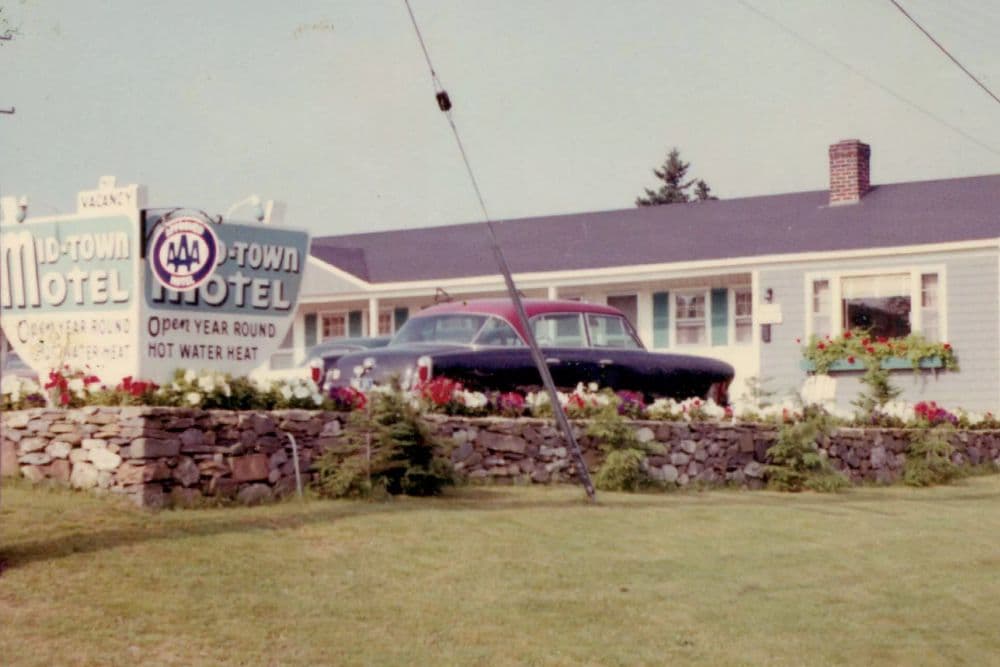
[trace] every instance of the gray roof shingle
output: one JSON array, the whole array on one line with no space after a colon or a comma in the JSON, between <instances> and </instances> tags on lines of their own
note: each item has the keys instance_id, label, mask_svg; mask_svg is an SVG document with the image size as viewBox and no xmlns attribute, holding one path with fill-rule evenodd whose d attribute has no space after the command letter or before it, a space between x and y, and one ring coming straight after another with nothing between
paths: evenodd
<instances>
[{"instance_id":1,"label":"gray roof shingle","mask_svg":"<svg viewBox=\"0 0 1000 667\"><path fill-rule=\"evenodd\" d=\"M779 254L917 245L1000 238L1000 175L875 186L858 204L829 207L827 190L674 205L498 221L493 226L513 272L575 270ZM485 225L478 223L313 238L311 255L371 283L445 279L492 274L496 272Z\"/></svg>"}]
</instances>

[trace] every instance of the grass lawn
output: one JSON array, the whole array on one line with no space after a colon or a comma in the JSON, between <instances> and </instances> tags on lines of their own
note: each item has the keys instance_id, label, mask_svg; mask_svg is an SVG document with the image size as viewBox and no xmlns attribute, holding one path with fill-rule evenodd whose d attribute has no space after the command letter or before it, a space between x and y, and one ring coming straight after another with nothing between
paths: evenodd
<instances>
[{"instance_id":1,"label":"grass lawn","mask_svg":"<svg viewBox=\"0 0 1000 667\"><path fill-rule=\"evenodd\" d=\"M835 496L728 491L650 495L600 494L598 506L588 506L578 488L461 488L438 500L404 499L386 503L307 501L261 507L144 513L108 499L5 482L0 507L0 665L26 665L666 665L977 665L1000 664L1000 475L935 489L863 488Z\"/></svg>"}]
</instances>

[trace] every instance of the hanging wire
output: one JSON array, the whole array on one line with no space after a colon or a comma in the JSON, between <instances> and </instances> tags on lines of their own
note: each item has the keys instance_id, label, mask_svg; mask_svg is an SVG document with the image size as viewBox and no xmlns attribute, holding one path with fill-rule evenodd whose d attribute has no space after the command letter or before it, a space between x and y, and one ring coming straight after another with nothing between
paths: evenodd
<instances>
[{"instance_id":1,"label":"hanging wire","mask_svg":"<svg viewBox=\"0 0 1000 667\"><path fill-rule=\"evenodd\" d=\"M528 318L505 257L496 235L494 227L468 155L453 117L451 101L435 70L409 0L404 0L430 73L438 106L445 113L485 220L493 253L505 281L506 286L524 332L534 361L549 396L555 418L573 452L577 468L588 497L592 502L595 498L595 490L585 461L571 425L559 400L558 393L546 361L542 354L530 325Z\"/></svg>"}]
</instances>

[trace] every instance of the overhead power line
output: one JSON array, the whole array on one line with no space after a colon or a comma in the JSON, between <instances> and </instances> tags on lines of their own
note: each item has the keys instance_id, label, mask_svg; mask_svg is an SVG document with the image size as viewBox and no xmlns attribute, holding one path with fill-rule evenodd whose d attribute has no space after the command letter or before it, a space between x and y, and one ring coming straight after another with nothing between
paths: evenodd
<instances>
[{"instance_id":1,"label":"overhead power line","mask_svg":"<svg viewBox=\"0 0 1000 667\"><path fill-rule=\"evenodd\" d=\"M823 47L819 46L778 20L743 0L737 0L741 5L815 51L823 55L909 107L994 155L1000 156L1000 151L957 126L947 121L903 96L856 67L845 61Z\"/></svg>"},{"instance_id":2,"label":"overhead power line","mask_svg":"<svg viewBox=\"0 0 1000 667\"><path fill-rule=\"evenodd\" d=\"M404 0L431 76L438 106L447 118L484 217L494 256L500 269L536 366L548 394L555 418L574 455L579 476L590 500L595 500L595 490L585 461L571 425L560 403L557 391L547 363L538 345L505 257L496 235L495 230L468 156L451 112L452 104L434 68L425 42L409 1Z\"/></svg>"},{"instance_id":3,"label":"overhead power line","mask_svg":"<svg viewBox=\"0 0 1000 667\"><path fill-rule=\"evenodd\" d=\"M1000 104L1000 98L995 94L978 78L971 72L956 58L928 31L895 0L888 0L911 22L940 50L958 67L996 102Z\"/></svg>"}]
</instances>

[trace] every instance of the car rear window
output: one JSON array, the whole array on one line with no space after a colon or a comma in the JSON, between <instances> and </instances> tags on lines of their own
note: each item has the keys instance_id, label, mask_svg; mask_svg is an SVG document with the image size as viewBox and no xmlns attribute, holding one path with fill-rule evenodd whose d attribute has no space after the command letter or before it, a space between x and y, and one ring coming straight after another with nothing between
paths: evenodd
<instances>
[{"instance_id":1,"label":"car rear window","mask_svg":"<svg viewBox=\"0 0 1000 667\"><path fill-rule=\"evenodd\" d=\"M581 314L577 313L557 313L538 316L532 319L531 324L534 335L540 346L561 347L588 347Z\"/></svg>"}]
</instances>

